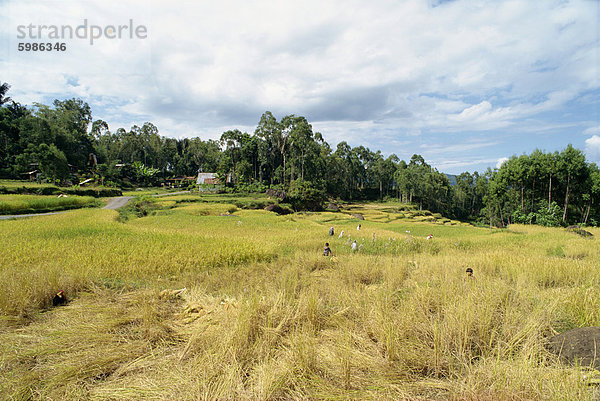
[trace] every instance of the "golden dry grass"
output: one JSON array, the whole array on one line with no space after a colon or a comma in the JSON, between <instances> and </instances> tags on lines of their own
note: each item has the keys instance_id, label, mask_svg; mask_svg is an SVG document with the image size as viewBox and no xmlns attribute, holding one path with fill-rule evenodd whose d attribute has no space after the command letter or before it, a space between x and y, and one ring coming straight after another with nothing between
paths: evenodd
<instances>
[{"instance_id":1,"label":"golden dry grass","mask_svg":"<svg viewBox=\"0 0 600 401\"><path fill-rule=\"evenodd\" d=\"M589 240L560 229L520 226L494 231L459 225L450 226L381 217L387 212L373 204L361 209L366 218L359 232L355 230L359 221L341 213L316 213L281 216L262 211L238 210L230 204L185 203L150 216L118 224L116 212L105 210L80 210L62 215L0 223L0 239L6 245L0 254L0 279L6 284L0 298L3 323L0 332L0 392L5 399L58 400L224 400L345 399L434 400L593 400L594 388L586 386L581 369L563 366L543 346L545 337L578 326L600 325L598 307L598 229L590 229L596 236ZM64 307L50 308L49 303L56 289L65 289L72 301ZM335 256L327 259L320 254L325 241L330 243ZM349 248L349 238L363 245L356 254ZM463 276L467 265L476 271L473 280ZM334 238L327 235L330 225L337 229ZM185 287L182 293L169 291Z\"/></svg>"}]
</instances>

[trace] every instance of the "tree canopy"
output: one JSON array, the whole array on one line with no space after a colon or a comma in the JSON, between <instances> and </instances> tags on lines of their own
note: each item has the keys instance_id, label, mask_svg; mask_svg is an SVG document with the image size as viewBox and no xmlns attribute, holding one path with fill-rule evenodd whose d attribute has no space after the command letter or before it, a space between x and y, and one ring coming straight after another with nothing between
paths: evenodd
<instances>
[{"instance_id":1,"label":"tree canopy","mask_svg":"<svg viewBox=\"0 0 600 401\"><path fill-rule=\"evenodd\" d=\"M0 85L0 178L24 178L32 169L38 169L46 179L68 180L74 172L99 176L105 184L124 185L152 185L174 176L194 176L199 172L217 173L221 177L229 176L234 188L252 188L262 190L271 187L311 198L311 202L327 197L350 200L395 198L453 218L501 226L512 223L532 223L550 225L580 223L597 225L600 220L600 173L597 165L587 161L583 152L570 145L558 153L537 150L530 154L514 155L498 169L457 175L454 186L448 176L429 165L421 155L414 154L407 163L393 154L386 156L363 146L351 147L347 142L340 142L333 149L303 116L287 115L278 120L269 110L260 117L252 135L235 129L223 132L218 140L194 138L175 139L160 135L158 127L150 122L114 130L103 120L93 120L91 107L81 99L55 100L51 107L39 103L27 108L7 96L10 86L5 83Z\"/></svg>"}]
</instances>

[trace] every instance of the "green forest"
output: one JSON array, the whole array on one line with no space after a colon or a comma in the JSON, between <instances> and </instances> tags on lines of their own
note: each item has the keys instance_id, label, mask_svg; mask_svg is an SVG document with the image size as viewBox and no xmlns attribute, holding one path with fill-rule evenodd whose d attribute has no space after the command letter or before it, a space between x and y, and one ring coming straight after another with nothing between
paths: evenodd
<instances>
[{"instance_id":1,"label":"green forest","mask_svg":"<svg viewBox=\"0 0 600 401\"><path fill-rule=\"evenodd\" d=\"M9 97L9 84L3 83L0 87L0 178L25 179L33 167L41 171L40 180L72 185L90 177L106 186L125 187L159 185L170 177L194 176L199 172L215 172L224 182L226 177L232 177L227 191L262 192L269 188L283 190L314 208L325 205L328 199L353 200L383 200L393 198L463 221L502 227L512 223L538 224L548 226L579 224L597 226L600 221L600 172L597 165L586 160L584 152L570 145L561 151L549 152L537 150L530 154L514 155L498 169L472 173L466 172L452 178L432 167L417 153L406 161L393 154L386 157L379 150L373 151L363 146L353 147L342 141L334 148L325 141L321 133L315 132L306 117L290 115L278 119L269 111L262 114L253 133L230 130L222 133L219 140L202 140L198 138L177 139L161 136L157 127L150 123L112 130L104 120L93 120L91 107L81 99L54 100L51 106L36 103L31 106L23 105Z\"/></svg>"}]
</instances>

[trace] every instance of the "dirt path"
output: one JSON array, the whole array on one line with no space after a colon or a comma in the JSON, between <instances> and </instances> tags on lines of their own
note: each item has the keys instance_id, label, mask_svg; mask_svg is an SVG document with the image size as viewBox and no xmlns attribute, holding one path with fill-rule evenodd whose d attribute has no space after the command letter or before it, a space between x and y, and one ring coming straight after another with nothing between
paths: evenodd
<instances>
[{"instance_id":1,"label":"dirt path","mask_svg":"<svg viewBox=\"0 0 600 401\"><path fill-rule=\"evenodd\" d=\"M40 213L32 214L12 215L2 215L0 216L0 220L4 220L20 218L31 217L39 216L52 215L63 213L65 213L65 211L60 211L62 212L56 212Z\"/></svg>"},{"instance_id":2,"label":"dirt path","mask_svg":"<svg viewBox=\"0 0 600 401\"><path fill-rule=\"evenodd\" d=\"M122 207L126 205L129 201L129 200L133 198L132 196L123 196L119 197L109 198L107 205L102 208L103 209L109 209L114 210Z\"/></svg>"},{"instance_id":3,"label":"dirt path","mask_svg":"<svg viewBox=\"0 0 600 401\"><path fill-rule=\"evenodd\" d=\"M188 190L184 191L174 192L173 193L157 194L151 196L157 197L161 197L175 195L186 194L191 192Z\"/></svg>"}]
</instances>

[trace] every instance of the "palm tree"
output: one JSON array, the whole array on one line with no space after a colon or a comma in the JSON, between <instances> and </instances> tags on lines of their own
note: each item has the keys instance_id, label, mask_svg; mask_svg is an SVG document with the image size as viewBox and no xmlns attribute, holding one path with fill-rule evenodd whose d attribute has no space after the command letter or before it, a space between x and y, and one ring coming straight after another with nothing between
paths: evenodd
<instances>
[{"instance_id":1,"label":"palm tree","mask_svg":"<svg viewBox=\"0 0 600 401\"><path fill-rule=\"evenodd\" d=\"M11 101L11 98L7 96L5 96L9 89L10 89L10 85L7 83L2 83L0 86L0 106L1 106Z\"/></svg>"}]
</instances>

